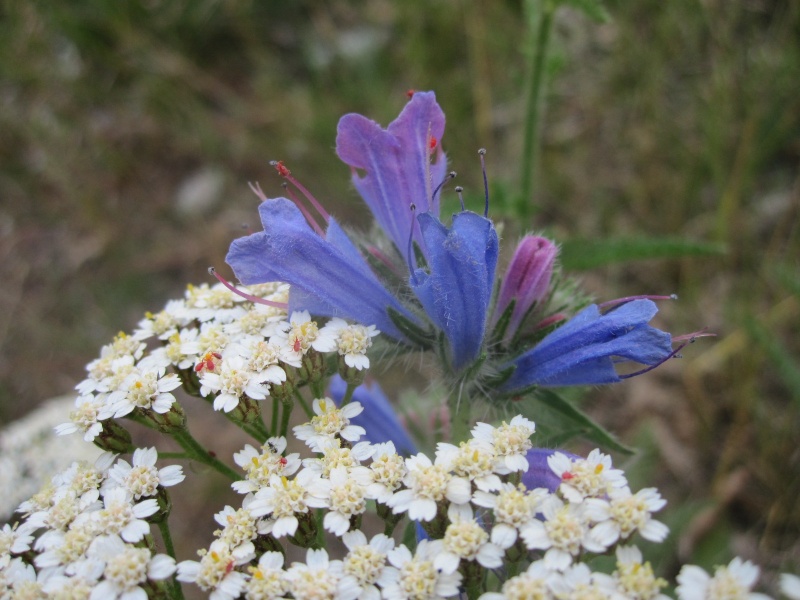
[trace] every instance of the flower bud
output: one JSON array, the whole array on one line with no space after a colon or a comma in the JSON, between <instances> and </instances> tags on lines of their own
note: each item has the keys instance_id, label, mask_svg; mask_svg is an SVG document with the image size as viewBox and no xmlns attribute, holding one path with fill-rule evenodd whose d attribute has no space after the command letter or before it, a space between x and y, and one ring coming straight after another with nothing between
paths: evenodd
<instances>
[{"instance_id":1,"label":"flower bud","mask_svg":"<svg viewBox=\"0 0 800 600\"><path fill-rule=\"evenodd\" d=\"M317 383L327 376L328 370L326 362L326 358L324 354L313 349L311 349L303 356L301 369L298 370L301 379L309 383Z\"/></svg>"},{"instance_id":2,"label":"flower bud","mask_svg":"<svg viewBox=\"0 0 800 600\"><path fill-rule=\"evenodd\" d=\"M366 369L361 369L347 365L344 356L338 356L338 372L340 376L347 384L351 384L357 386L361 385L364 381L366 374Z\"/></svg>"},{"instance_id":3,"label":"flower bud","mask_svg":"<svg viewBox=\"0 0 800 600\"><path fill-rule=\"evenodd\" d=\"M548 239L538 236L526 236L521 240L511 260L501 286L493 319L496 325L513 300L514 304L502 341L507 344L512 338L535 303L545 298L548 292L554 264L558 250L555 244Z\"/></svg>"},{"instance_id":4,"label":"flower bud","mask_svg":"<svg viewBox=\"0 0 800 600\"><path fill-rule=\"evenodd\" d=\"M103 429L101 433L93 439L94 444L103 450L119 454L132 453L134 449L130 433L114 419L109 419L101 422Z\"/></svg>"},{"instance_id":5,"label":"flower bud","mask_svg":"<svg viewBox=\"0 0 800 600\"><path fill-rule=\"evenodd\" d=\"M146 425L163 433L169 434L186 429L186 415L181 405L177 402L173 402L170 410L165 413L161 414L151 410L145 410L137 409L136 413Z\"/></svg>"},{"instance_id":6,"label":"flower bud","mask_svg":"<svg viewBox=\"0 0 800 600\"><path fill-rule=\"evenodd\" d=\"M239 397L239 402L235 408L227 416L233 421L248 424L259 423L261 420L261 402L253 399L246 395Z\"/></svg>"}]
</instances>

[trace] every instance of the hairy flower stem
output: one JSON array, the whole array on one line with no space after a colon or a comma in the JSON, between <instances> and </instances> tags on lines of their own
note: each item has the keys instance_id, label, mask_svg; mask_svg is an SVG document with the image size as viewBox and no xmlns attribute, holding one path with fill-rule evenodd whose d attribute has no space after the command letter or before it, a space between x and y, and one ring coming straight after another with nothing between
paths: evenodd
<instances>
[{"instance_id":1,"label":"hairy flower stem","mask_svg":"<svg viewBox=\"0 0 800 600\"><path fill-rule=\"evenodd\" d=\"M241 479L239 474L213 456L196 440L191 435L186 429L172 434L173 439L184 449L187 455L191 460L195 460L209 466L234 481Z\"/></svg>"},{"instance_id":2,"label":"hairy flower stem","mask_svg":"<svg viewBox=\"0 0 800 600\"><path fill-rule=\"evenodd\" d=\"M524 219L531 214L533 194L533 186L537 176L540 148L540 125L543 108L543 98L546 90L545 69L550 37L552 31L557 4L552 0L544 0L537 15L536 0L526 1L530 37L529 41L528 90L525 113L523 149L520 168L521 184L521 191L516 208L516 215Z\"/></svg>"},{"instance_id":3,"label":"hairy flower stem","mask_svg":"<svg viewBox=\"0 0 800 600\"><path fill-rule=\"evenodd\" d=\"M469 398L463 391L464 386L463 381L448 398L448 404L450 419L450 430L452 443L457 444L462 441L466 441L470 436L471 422L469 406L470 405Z\"/></svg>"}]
</instances>

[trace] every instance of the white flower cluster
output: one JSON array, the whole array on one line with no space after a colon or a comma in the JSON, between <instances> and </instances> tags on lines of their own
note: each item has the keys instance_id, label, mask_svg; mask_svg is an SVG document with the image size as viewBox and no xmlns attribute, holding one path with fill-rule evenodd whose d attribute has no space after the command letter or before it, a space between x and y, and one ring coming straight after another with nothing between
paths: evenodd
<instances>
[{"instance_id":1,"label":"white flower cluster","mask_svg":"<svg viewBox=\"0 0 800 600\"><path fill-rule=\"evenodd\" d=\"M69 420L55 429L59 435L80 432L86 441L94 441L103 431L103 421L129 415L135 411L166 414L177 400L172 392L182 384L181 377L196 378L200 394L212 399L215 410L232 412L244 397L259 401L269 396L271 388L287 381L287 368L301 368L303 358L311 348L319 352L337 352L348 367L360 370L370 367L366 353L378 331L372 326L351 325L335 317L319 328L306 311L289 314L282 308L288 301L288 286L284 284L267 284L242 288L243 292L266 300L270 305L247 301L221 284L212 286L189 286L183 300L172 300L157 314L148 313L132 334L119 333L113 342L102 348L100 357L87 365L88 377L77 386L79 394ZM148 350L148 342L157 341L158 346Z\"/></svg>"},{"instance_id":2,"label":"white flower cluster","mask_svg":"<svg viewBox=\"0 0 800 600\"><path fill-rule=\"evenodd\" d=\"M656 577L636 546L619 546L636 534L660 542L668 530L651 516L665 504L655 490L630 491L622 471L611 468L610 458L596 451L587 458L573 461L557 453L550 458L550 468L564 481L554 493L545 488L529 490L519 483L520 474L528 469L526 455L535 424L520 416L497 427L480 422L473 430L473 438L459 446L439 443L434 461L422 454L405 458L396 453L392 442L376 444L358 440L364 431L349 422L364 409L356 402L338 410L328 399L314 401L315 418L293 430L316 455L302 460L297 452L284 456L288 441L272 437L259 450L249 445L234 457L247 476L232 486L245 496L240 509L228 506L217 515L217 538L198 560L178 564L178 580L194 583L218 600L289 597L352 600L359 598L449 598L471 589L485 590L489 573L510 569L522 574L506 579L500 592L485 592L485 598L573 598L575 590L592 589L609 598L661 598L660 589L667 584ZM331 560L325 549L308 549L306 561L284 567L284 555L277 551L282 540L307 548L316 548L324 531L341 538L349 551L342 560ZM412 549L388 537L404 514L425 529L427 537ZM617 547L617 571L610 575L592 573L580 560L591 552L600 554ZM372 501L386 524L385 532L369 539L362 527L362 517ZM528 594L532 584L542 589L541 596Z\"/></svg>"},{"instance_id":3,"label":"white flower cluster","mask_svg":"<svg viewBox=\"0 0 800 600\"><path fill-rule=\"evenodd\" d=\"M119 334L88 367L70 421L55 428L60 435L75 432L103 447L107 437L120 436L126 451L133 448L128 432L114 423L115 419L168 417L181 412L173 392L179 387L210 400L216 410L230 413L271 396L285 403L280 432L287 432L294 400L304 404L310 421L293 428L294 439L305 443L311 456L288 452L289 441L277 432L277 411L269 428L241 418L242 428L258 440L232 456L244 475L231 486L242 498L241 507L225 506L216 516L215 540L194 559L176 563L166 527L167 489L185 479L180 466L156 467L157 449L135 449L130 463L105 452L92 467L78 461L18 508L24 519L0 530L0 598L73 598L141 600L148 597L183 598L179 581L194 584L214 600L290 598L294 600L418 600L466 597L471 600L550 599L666 600L667 582L657 576L634 542L636 537L660 544L669 529L654 517L666 504L654 487L632 492L624 473L597 449L584 458L547 451L546 467L531 470L535 424L521 415L499 425L478 423L462 444L438 443L435 456L398 454L393 442L373 443L362 438L391 431L369 432L355 422L366 407L349 401L369 364L366 353L377 330L334 318L320 327L307 312L287 313L288 287L280 283L242 288L253 300L245 300L222 285L189 287L183 300L170 301L161 313L147 315L132 334ZM696 566L685 566L677 577L679 600L766 599L753 591L760 571L751 563L737 559L710 574ZM186 436L164 426L190 457L233 477L237 474ZM349 386L340 408L323 393L325 381L337 368ZM786 574L781 580L782 594L800 600L800 579ZM615 565L602 571L590 568L594 555L615 555ZM150 524L158 524L170 555L157 553ZM286 561L289 544L305 550L305 561ZM297 386L308 384L314 398L309 408ZM339 555L328 554L334 537L345 546ZM404 530L403 544L394 534Z\"/></svg>"},{"instance_id":4,"label":"white flower cluster","mask_svg":"<svg viewBox=\"0 0 800 600\"><path fill-rule=\"evenodd\" d=\"M56 473L64 469L76 460L94 461L102 452L97 447L82 441L80 437L59 438L53 435L53 427L65 420L74 404L74 397L66 396L48 401L21 419L14 421L0 429L0 491L0 523L10 519L20 502L31 496Z\"/></svg>"},{"instance_id":5,"label":"white flower cluster","mask_svg":"<svg viewBox=\"0 0 800 600\"><path fill-rule=\"evenodd\" d=\"M93 466L82 462L76 462L59 474L37 494L19 506L24 519L13 527L6 525L0 532L0 598L145 598L166 586L164 580L174 574L176 567L174 558L156 552L150 537L150 522L159 517L159 489L179 484L184 478L181 467L174 465L156 469L157 453L155 448L135 450L131 464L110 453L103 453Z\"/></svg>"}]
</instances>

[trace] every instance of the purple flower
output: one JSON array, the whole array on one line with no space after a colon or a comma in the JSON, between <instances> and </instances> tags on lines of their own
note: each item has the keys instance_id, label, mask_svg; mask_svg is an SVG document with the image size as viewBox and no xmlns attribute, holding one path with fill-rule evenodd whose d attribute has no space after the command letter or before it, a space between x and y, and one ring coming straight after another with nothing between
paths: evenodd
<instances>
[{"instance_id":1,"label":"purple flower","mask_svg":"<svg viewBox=\"0 0 800 600\"><path fill-rule=\"evenodd\" d=\"M501 368L516 367L509 379L502 384L501 391L508 393L517 393L533 386L553 387L557 386L602 384L618 382L625 377L617 374L615 365L624 360L650 366L656 365L667 359L672 353L670 334L651 327L648 323L658 310L654 302L648 299L637 299L618 306L602 315L597 305L588 306L563 325L548 335L532 348L506 364Z\"/></svg>"},{"instance_id":2,"label":"purple flower","mask_svg":"<svg viewBox=\"0 0 800 600\"><path fill-rule=\"evenodd\" d=\"M413 240L426 252L419 229L413 226L414 214L410 207L415 204L417 213L439 214L439 201L435 189L444 180L447 164L440 142L444 133L445 116L435 99L434 92L416 92L396 120L385 130L373 121L359 114L347 114L340 119L337 131L336 150L339 157L353 169L352 181L379 224L394 243L401 255L406 256L409 238L413 230ZM436 161L431 163L431 155L435 151ZM358 170L366 171L364 176L359 175Z\"/></svg>"},{"instance_id":3,"label":"purple flower","mask_svg":"<svg viewBox=\"0 0 800 600\"><path fill-rule=\"evenodd\" d=\"M447 228L429 212L419 215L420 228L429 256L429 271L416 269L410 279L410 284L428 315L437 327L443 331L449 344L451 364L457 371L478 358L483 343L487 311L491 297L498 254L498 239L492 221L468 210L454 215L451 228Z\"/></svg>"},{"instance_id":4,"label":"purple flower","mask_svg":"<svg viewBox=\"0 0 800 600\"><path fill-rule=\"evenodd\" d=\"M391 404L376 381L359 385L353 393L352 401L358 401L364 408L363 412L351 419L351 423L363 427L366 431L365 439L374 444L392 441L398 453L410 456L417 452L416 448L408 433L399 420ZM329 386L330 397L339 405L346 391L347 384L338 374L331 378Z\"/></svg>"},{"instance_id":5,"label":"purple flower","mask_svg":"<svg viewBox=\"0 0 800 600\"><path fill-rule=\"evenodd\" d=\"M525 236L518 245L508 267L501 286L492 322L496 324L513 300L514 304L503 338L504 344L510 342L533 306L547 296L556 256L558 251L556 245L548 239L537 236Z\"/></svg>"},{"instance_id":6,"label":"purple flower","mask_svg":"<svg viewBox=\"0 0 800 600\"><path fill-rule=\"evenodd\" d=\"M410 313L385 288L372 271L357 249L333 218L329 219L325 239L317 234L294 203L284 197L263 201L258 210L265 230L236 240L231 245L226 259L240 281L246 285L274 281L282 281L291 284L289 310L307 310L316 315L345 317L361 323L376 325L379 330L396 339L404 339L386 312L390 307L411 319Z\"/></svg>"}]
</instances>

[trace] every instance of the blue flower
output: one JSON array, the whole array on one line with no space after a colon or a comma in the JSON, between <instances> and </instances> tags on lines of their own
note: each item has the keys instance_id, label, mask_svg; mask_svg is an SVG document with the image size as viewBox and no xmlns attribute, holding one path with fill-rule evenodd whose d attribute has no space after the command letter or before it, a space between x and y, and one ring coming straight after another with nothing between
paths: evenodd
<instances>
[{"instance_id":1,"label":"blue flower","mask_svg":"<svg viewBox=\"0 0 800 600\"><path fill-rule=\"evenodd\" d=\"M374 444L383 443L389 441L393 442L398 453L409 456L417 453L416 447L398 418L396 413L381 388L376 382L362 384L357 387L353 394L352 400L360 402L364 409L362 413L351 419L352 424L363 427L366 431L365 439ZM332 399L339 405L346 391L347 384L338 374L331 378L328 391Z\"/></svg>"},{"instance_id":2,"label":"blue flower","mask_svg":"<svg viewBox=\"0 0 800 600\"><path fill-rule=\"evenodd\" d=\"M658 310L654 302L648 299L638 299L626 303L602 314L597 305L589 305L563 325L548 335L535 346L500 368L515 367L509 379L502 384L501 391L508 393L516 393L533 386L553 387L557 386L602 384L618 382L625 377L617 374L615 366L624 360L650 366L656 365L667 359L672 353L670 334L651 327L648 323Z\"/></svg>"},{"instance_id":3,"label":"blue flower","mask_svg":"<svg viewBox=\"0 0 800 600\"><path fill-rule=\"evenodd\" d=\"M419 230L413 225L414 213L410 208L413 203L418 213L430 213L439 216L439 195L434 193L445 177L447 165L440 141L444 133L445 117L432 92L416 92L395 121L385 130L373 121L359 114L347 114L340 119L337 130L336 151L341 160L351 166L353 184L372 212L376 220L393 242L402 256L406 255L409 238L413 231L413 239L426 253ZM436 152L436 161L431 163L431 155ZM366 172L362 177L359 170Z\"/></svg>"},{"instance_id":4,"label":"blue flower","mask_svg":"<svg viewBox=\"0 0 800 600\"><path fill-rule=\"evenodd\" d=\"M280 280L291 284L289 310L306 310L316 315L345 317L361 323L376 325L379 330L396 339L404 339L402 335L389 317L387 311L389 307L413 320L409 312L390 294L372 271L357 249L333 218L329 219L325 239L315 232L292 201L284 198L263 201L258 210L265 230L236 240L231 245L226 259L240 281L246 285Z\"/></svg>"},{"instance_id":5,"label":"blue flower","mask_svg":"<svg viewBox=\"0 0 800 600\"><path fill-rule=\"evenodd\" d=\"M451 364L456 371L473 362L479 355L483 344L487 313L491 297L498 254L498 239L493 223L486 218L470 211L464 211L453 216L452 227L448 229L430 213L421 214L418 218L425 246L428 251L429 270L416 269L410 278L410 284L426 312L437 327L443 331L449 344Z\"/></svg>"}]
</instances>

